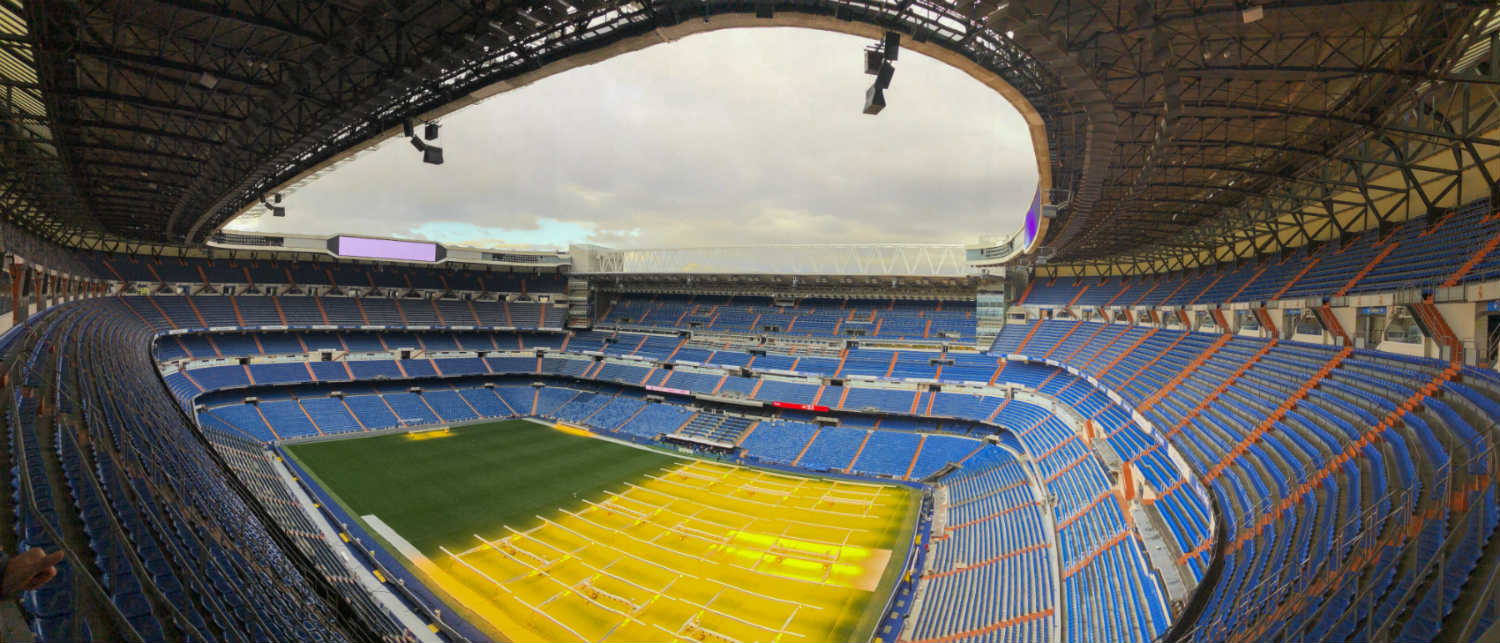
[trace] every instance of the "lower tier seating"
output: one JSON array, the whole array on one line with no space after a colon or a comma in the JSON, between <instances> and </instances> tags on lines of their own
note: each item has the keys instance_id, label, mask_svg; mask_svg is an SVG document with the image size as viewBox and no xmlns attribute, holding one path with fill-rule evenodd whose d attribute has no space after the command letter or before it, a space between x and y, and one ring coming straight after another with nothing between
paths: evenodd
<instances>
[{"instance_id":1,"label":"lower tier seating","mask_svg":"<svg viewBox=\"0 0 1500 643\"><path fill-rule=\"evenodd\" d=\"M1489 374L1443 362L1373 352L1241 336L1230 337L1139 326L1107 333L1104 324L1051 320L1019 326L1032 338L1013 347L1011 353L1053 350L1044 337L1087 337L1068 350L1062 362L1100 379L1168 438L1216 495L1229 531L1224 570L1197 625L1196 636L1210 640L1250 628L1251 638L1284 637L1294 640L1356 639L1381 630L1400 640L1432 640L1465 587L1482 550L1491 544L1499 518L1493 467L1497 391ZM1158 450L1133 448L1109 409L1093 412L1093 420L1113 446L1148 478L1160 467ZM1166 511L1197 546L1188 558L1196 574L1204 569L1209 551L1197 517L1176 509ZM1090 405L1051 384L1039 385L1087 412ZM1445 567L1428 567L1440 550Z\"/></svg>"},{"instance_id":2,"label":"lower tier seating","mask_svg":"<svg viewBox=\"0 0 1500 643\"><path fill-rule=\"evenodd\" d=\"M143 321L129 302L63 308L35 321L24 355L11 350L10 360L38 364L11 379L6 404L34 423L14 419L29 488L46 483L51 506L90 508L102 497L117 515L115 495L90 496L87 481L116 475L74 455L104 448L124 471L194 471L151 483L169 491L201 476L238 488L206 451L194 456L159 438L189 429L167 401L168 389L185 410L198 398L205 430L232 436L243 444L393 426L424 426L484 417L542 414L633 439L721 427L699 410L644 400L637 387L647 384L772 400L822 404L837 410L880 409L885 416L852 416L838 427L819 427L809 414L788 411L746 427L735 439L750 458L834 471L920 479L952 462L978 457L970 432L1000 425L1049 498L1056 532L1057 586L1063 597L1056 623L1070 639L1145 640L1160 636L1171 623L1163 594L1097 452L1118 454L1166 525L1164 533L1191 578L1205 581L1208 562L1219 555L1224 563L1193 631L1198 639L1245 631L1254 637L1359 639L1376 630L1401 640L1432 640L1470 585L1470 576L1499 523L1492 466L1498 383L1492 375L1435 361L1249 337L1224 337L1157 328L1054 320L1014 327L1009 353L1053 359L1095 378L1125 405L1063 369L993 356L965 356L963 380L1018 384L1059 402L1059 406L944 389L940 392L850 380L837 387L777 375L745 377L690 364L669 371L652 363L556 356L415 356L378 367L351 367L363 361L294 361L323 392L304 396L297 369L275 363L167 369L166 388L151 400L122 400L87 377L57 380L42 373L76 372L84 362L136 390L156 383L147 358L120 353L117 346L147 343L161 328ZM199 627L191 614L166 608L164 582L136 571L137 591L121 571L98 589L141 632L156 624L166 635ZM348 626L327 612L294 633L272 603L256 604L269 614L248 618L232 602L198 603L198 617L211 633L228 613L269 633L341 639ZM894 351L864 355L852 350L838 358L785 356L788 371L835 374L846 368L872 372L883 353L888 368L913 363ZM605 333L604 354L665 359L683 347L648 334ZM1229 545L1215 554L1208 529L1212 518L1174 462L1190 464L1215 498ZM210 351L245 350L256 356L291 355L288 337L260 333L222 342L216 333ZM94 416L96 438L70 446L48 422ZM258 547L275 549L288 566L311 569L319 563L296 544L263 535ZM158 505L144 529L163 546L179 547ZM62 600L48 590L23 600L33 615L55 613ZM492 333L489 344L524 348L532 336ZM36 630L55 633L73 620L36 617ZM174 338L177 350L197 358L196 334ZM218 493L176 491L172 503L195 503ZM382 349L419 340L393 333L374 340ZM106 565L121 558L101 535L97 557ZM44 520L18 523L18 532L47 537ZM580 378L536 388L531 375ZM559 350L589 335L549 335ZM133 531L123 550L147 562ZM288 572L308 584L329 582L325 575ZM1089 449L1076 429L1090 424L1096 449ZM148 486L128 497L147 503L159 490ZM523 374L487 388L478 379ZM216 578L201 570L195 581L211 588ZM218 544L241 555L249 543ZM475 338L448 333L454 347ZM101 570L66 570L103 579ZM191 544L211 557L216 545ZM58 462L32 471L31 461ZM235 574L232 561L214 569ZM186 577L173 553L169 565Z\"/></svg>"},{"instance_id":3,"label":"lower tier seating","mask_svg":"<svg viewBox=\"0 0 1500 643\"><path fill-rule=\"evenodd\" d=\"M1049 526L1044 520L1042 494L1028 478L1024 465L1000 446L986 446L971 457L972 465L941 480L937 489L935 511L943 514L929 538L925 569L920 574L925 591L922 604L917 610L909 639L915 641L1032 641L1055 640L1058 634L1054 593L1058 580Z\"/></svg>"}]
</instances>

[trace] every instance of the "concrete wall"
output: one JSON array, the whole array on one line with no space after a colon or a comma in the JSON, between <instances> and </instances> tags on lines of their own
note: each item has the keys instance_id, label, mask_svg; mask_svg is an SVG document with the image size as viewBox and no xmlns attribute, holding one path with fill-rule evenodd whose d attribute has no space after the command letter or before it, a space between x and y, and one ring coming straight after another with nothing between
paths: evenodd
<instances>
[{"instance_id":1,"label":"concrete wall","mask_svg":"<svg viewBox=\"0 0 1500 643\"><path fill-rule=\"evenodd\" d=\"M1474 302L1436 303L1437 309L1449 326L1464 348L1464 362L1468 364L1477 363L1478 349L1483 341L1482 337L1476 339L1476 334L1479 306Z\"/></svg>"}]
</instances>

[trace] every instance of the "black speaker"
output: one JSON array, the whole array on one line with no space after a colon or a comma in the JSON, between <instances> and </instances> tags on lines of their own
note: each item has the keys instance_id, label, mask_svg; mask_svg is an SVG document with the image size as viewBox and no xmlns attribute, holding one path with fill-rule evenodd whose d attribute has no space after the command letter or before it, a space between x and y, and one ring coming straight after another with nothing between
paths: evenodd
<instances>
[{"instance_id":1,"label":"black speaker","mask_svg":"<svg viewBox=\"0 0 1500 643\"><path fill-rule=\"evenodd\" d=\"M865 52L865 73L869 75L877 75L884 62L883 54L878 50L874 49L867 49Z\"/></svg>"},{"instance_id":2,"label":"black speaker","mask_svg":"<svg viewBox=\"0 0 1500 643\"><path fill-rule=\"evenodd\" d=\"M894 61L898 59L900 44L900 34L894 31L885 33L884 40L884 55L886 59Z\"/></svg>"},{"instance_id":3,"label":"black speaker","mask_svg":"<svg viewBox=\"0 0 1500 643\"><path fill-rule=\"evenodd\" d=\"M881 89L884 89L889 87L894 74L894 66L888 63L882 63L879 71L876 75L875 86Z\"/></svg>"},{"instance_id":4,"label":"black speaker","mask_svg":"<svg viewBox=\"0 0 1500 643\"><path fill-rule=\"evenodd\" d=\"M877 85L873 85L866 91L866 100L863 113L869 115L875 115L881 112L886 105L883 95L883 90Z\"/></svg>"},{"instance_id":5,"label":"black speaker","mask_svg":"<svg viewBox=\"0 0 1500 643\"><path fill-rule=\"evenodd\" d=\"M439 124L430 122L425 125L424 132L424 138L429 141L436 139L439 134Z\"/></svg>"},{"instance_id":6,"label":"black speaker","mask_svg":"<svg viewBox=\"0 0 1500 643\"><path fill-rule=\"evenodd\" d=\"M423 153L423 162L429 164L438 165L442 165L444 161L442 148L434 146L427 146Z\"/></svg>"},{"instance_id":7,"label":"black speaker","mask_svg":"<svg viewBox=\"0 0 1500 643\"><path fill-rule=\"evenodd\" d=\"M410 138L415 136L415 131L413 122L409 119L403 119L402 124L404 137Z\"/></svg>"}]
</instances>

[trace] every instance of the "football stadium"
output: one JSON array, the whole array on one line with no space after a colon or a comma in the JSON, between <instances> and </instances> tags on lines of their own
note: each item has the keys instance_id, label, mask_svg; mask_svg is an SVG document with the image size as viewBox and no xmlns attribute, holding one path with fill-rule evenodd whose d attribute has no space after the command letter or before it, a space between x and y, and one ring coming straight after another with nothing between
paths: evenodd
<instances>
[{"instance_id":1,"label":"football stadium","mask_svg":"<svg viewBox=\"0 0 1500 643\"><path fill-rule=\"evenodd\" d=\"M0 496L0 639L47 641L678 641L875 642L1500 641L1500 7L1491 0L860 0L0 0L0 397L9 492ZM907 158L877 159L931 193L918 212L870 202L830 237L775 244L747 218L705 212L597 242L448 241L406 233L443 215L436 206L389 230L368 213L346 212L335 234L312 194L369 158L399 151L412 178L476 169L463 115L624 59L727 33L814 32L855 44L831 53L865 91L847 101L866 138L944 96L919 97L923 64L937 65L1016 111L1027 187L977 224L921 185L965 168ZM964 243L860 236L898 220L964 236ZM783 162L776 181L805 172L849 181L842 168ZM567 164L556 163L527 183L561 183ZM582 201L599 204L605 189L569 185ZM633 182L655 159L610 172ZM711 228L707 242L664 241ZM390 185L357 185L380 200Z\"/></svg>"}]
</instances>

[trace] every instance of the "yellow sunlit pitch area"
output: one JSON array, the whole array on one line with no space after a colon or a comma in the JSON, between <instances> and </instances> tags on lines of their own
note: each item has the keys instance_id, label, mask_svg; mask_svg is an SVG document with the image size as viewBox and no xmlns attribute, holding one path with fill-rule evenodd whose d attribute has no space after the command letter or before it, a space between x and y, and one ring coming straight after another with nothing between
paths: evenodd
<instances>
[{"instance_id":1,"label":"yellow sunlit pitch area","mask_svg":"<svg viewBox=\"0 0 1500 643\"><path fill-rule=\"evenodd\" d=\"M901 487L795 476L703 461L685 461L548 515L522 529L507 525L495 533L475 534L468 549L443 548L427 571L435 582L511 640L662 641L822 641L846 639L872 598L888 564L909 505L909 491Z\"/></svg>"}]
</instances>

